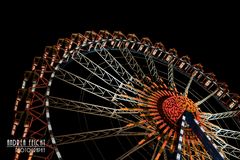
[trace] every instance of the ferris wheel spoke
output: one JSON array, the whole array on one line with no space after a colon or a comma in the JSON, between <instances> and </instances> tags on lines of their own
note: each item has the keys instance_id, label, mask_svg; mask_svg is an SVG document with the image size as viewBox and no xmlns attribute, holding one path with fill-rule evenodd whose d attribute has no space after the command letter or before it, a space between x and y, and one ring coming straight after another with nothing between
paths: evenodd
<instances>
[{"instance_id":1,"label":"ferris wheel spoke","mask_svg":"<svg viewBox=\"0 0 240 160\"><path fill-rule=\"evenodd\" d=\"M207 159L211 160L212 159L210 155L208 153L204 147L201 143L202 142L195 140L197 139L193 140L188 139L187 142L187 146L186 144L187 148L186 146L185 151L186 152L189 159L197 159L201 160L203 159Z\"/></svg>"},{"instance_id":2,"label":"ferris wheel spoke","mask_svg":"<svg viewBox=\"0 0 240 160\"><path fill-rule=\"evenodd\" d=\"M232 118L236 116L240 115L240 110L236 110L234 111L230 111L218 113L215 113L211 114L213 113L208 113L204 112L200 113L200 115L203 121L217 120L220 119L228 118Z\"/></svg>"},{"instance_id":3,"label":"ferris wheel spoke","mask_svg":"<svg viewBox=\"0 0 240 160\"><path fill-rule=\"evenodd\" d=\"M217 93L218 89L217 89L210 94L201 100L195 103L195 105L199 106L200 105L206 101L210 98L215 94Z\"/></svg>"},{"instance_id":4,"label":"ferris wheel spoke","mask_svg":"<svg viewBox=\"0 0 240 160\"><path fill-rule=\"evenodd\" d=\"M71 111L83 113L90 114L98 116L103 116L105 117L117 119L117 120L128 123L133 122L133 121L127 118L123 117L123 115L130 114L138 114L140 110L136 109L117 109L103 106L77 101L61 98L57 97L49 96L47 100L49 104L48 107L53 108Z\"/></svg>"},{"instance_id":5,"label":"ferris wheel spoke","mask_svg":"<svg viewBox=\"0 0 240 160\"><path fill-rule=\"evenodd\" d=\"M162 142L163 140L161 147L160 147L158 152L154 160L158 160L163 152L164 152L165 146L166 148L167 143L174 132L174 131L172 128L168 133L167 135L166 131L164 136L166 137L163 137ZM169 129L165 130L168 131L168 130Z\"/></svg>"},{"instance_id":6,"label":"ferris wheel spoke","mask_svg":"<svg viewBox=\"0 0 240 160\"><path fill-rule=\"evenodd\" d=\"M142 86L143 84L138 80L133 77L122 65L108 50L103 47L101 47L99 51L99 49L95 49L96 53L107 63L110 68L112 68L115 73L121 77L124 82L128 84L129 83L131 83L129 82L136 84L134 85Z\"/></svg>"},{"instance_id":7,"label":"ferris wheel spoke","mask_svg":"<svg viewBox=\"0 0 240 160\"><path fill-rule=\"evenodd\" d=\"M59 68L58 72L55 75L55 77L69 84L88 92L94 95L104 99L116 105L117 107L122 108L126 108L123 104L118 101L121 100L129 102L130 102L130 106L134 106L137 103L139 103L138 99L136 100L132 98L127 98L125 97L130 97L123 94L120 95L111 91L85 79L74 74L63 69ZM131 115L134 117L138 119L142 119L140 117L136 115Z\"/></svg>"},{"instance_id":8,"label":"ferris wheel spoke","mask_svg":"<svg viewBox=\"0 0 240 160\"><path fill-rule=\"evenodd\" d=\"M177 89L176 90L176 85L174 81L174 69L173 60L169 60L171 61L168 63L168 80L169 88L176 91Z\"/></svg>"},{"instance_id":9,"label":"ferris wheel spoke","mask_svg":"<svg viewBox=\"0 0 240 160\"><path fill-rule=\"evenodd\" d=\"M156 146L155 144L154 149L153 156L152 154L151 160L155 160L155 158L157 155L160 144L161 141L157 141Z\"/></svg>"},{"instance_id":10,"label":"ferris wheel spoke","mask_svg":"<svg viewBox=\"0 0 240 160\"><path fill-rule=\"evenodd\" d=\"M188 139L184 136L183 142L182 157L183 157L187 159L211 159L209 155L206 150L205 150L203 145L202 145L200 141L194 140L197 142L196 146L193 146L193 143L190 141L194 141ZM191 142L192 146L188 144L190 144Z\"/></svg>"},{"instance_id":11,"label":"ferris wheel spoke","mask_svg":"<svg viewBox=\"0 0 240 160\"><path fill-rule=\"evenodd\" d=\"M152 142L157 138L155 137L154 136L146 140L145 139L141 140L138 144L129 150L121 156L116 159L117 160L122 160L126 158L130 155L135 152L139 149Z\"/></svg>"},{"instance_id":12,"label":"ferris wheel spoke","mask_svg":"<svg viewBox=\"0 0 240 160\"><path fill-rule=\"evenodd\" d=\"M200 140L198 139L195 140L197 145L198 151L197 152L201 155L201 159L207 159L211 160L212 159L210 155L209 155L207 151Z\"/></svg>"},{"instance_id":13,"label":"ferris wheel spoke","mask_svg":"<svg viewBox=\"0 0 240 160\"><path fill-rule=\"evenodd\" d=\"M150 52L147 52L145 55L144 53L147 64L149 70L152 77L153 81L158 81L160 78L159 74L158 76L158 71L157 70L154 62L151 55L150 56Z\"/></svg>"},{"instance_id":14,"label":"ferris wheel spoke","mask_svg":"<svg viewBox=\"0 0 240 160\"><path fill-rule=\"evenodd\" d=\"M104 99L114 104L119 108L126 108L123 104L118 101L125 101L129 102L130 106L134 106L141 101L140 100L141 99L128 98L131 97L123 94L120 95L111 91L85 79L74 74L63 69L59 68L58 72L55 73L55 77L71 85L88 92L94 95ZM139 116L134 114L131 116L139 120L139 119L143 119Z\"/></svg>"},{"instance_id":15,"label":"ferris wheel spoke","mask_svg":"<svg viewBox=\"0 0 240 160\"><path fill-rule=\"evenodd\" d=\"M72 134L62 135L55 136L56 144L59 145L69 144L74 143L85 142L85 141L101 139L106 138L120 136L145 136L149 133L145 132L137 132L125 131L138 126L136 125L131 126L129 125L125 125L127 126L116 128L107 129L92 131L76 133Z\"/></svg>"},{"instance_id":16,"label":"ferris wheel spoke","mask_svg":"<svg viewBox=\"0 0 240 160\"><path fill-rule=\"evenodd\" d=\"M111 74L105 70L97 64L90 59L84 55L79 51L74 53L73 52L72 58L76 63L82 66L93 74L95 75L103 81L107 83L109 85L115 88L118 88L122 82Z\"/></svg>"},{"instance_id":17,"label":"ferris wheel spoke","mask_svg":"<svg viewBox=\"0 0 240 160\"><path fill-rule=\"evenodd\" d=\"M192 155L196 157L193 159L202 159L200 157L200 153L198 152L196 140L190 140L191 144L192 148L191 146L191 151L193 151L194 155Z\"/></svg>"},{"instance_id":18,"label":"ferris wheel spoke","mask_svg":"<svg viewBox=\"0 0 240 160\"><path fill-rule=\"evenodd\" d=\"M209 122L205 124L206 130L207 128L206 133L210 133L215 135L218 136L228 138L239 140L240 140L240 133L239 131L235 131L227 129L224 129L216 125Z\"/></svg>"},{"instance_id":19,"label":"ferris wheel spoke","mask_svg":"<svg viewBox=\"0 0 240 160\"><path fill-rule=\"evenodd\" d=\"M97 96L100 97L109 101L111 101L115 94L115 93L94 83L89 81L88 80L78 76L72 73L61 68L59 68L58 72L55 73L55 77L71 85L81 89Z\"/></svg>"},{"instance_id":20,"label":"ferris wheel spoke","mask_svg":"<svg viewBox=\"0 0 240 160\"><path fill-rule=\"evenodd\" d=\"M176 130L171 138L171 142L169 144L169 150L172 154L174 152L175 148L175 143L177 140L177 136L178 132L177 134Z\"/></svg>"},{"instance_id":21,"label":"ferris wheel spoke","mask_svg":"<svg viewBox=\"0 0 240 160\"><path fill-rule=\"evenodd\" d=\"M122 92L127 91L132 93L136 95L137 94L140 92L141 93L138 89L136 89L132 86L128 84L124 84L127 83L125 79L121 79L121 80L115 77L97 64L81 53L79 52L72 54L72 59L77 63L85 68L89 71L94 75L95 75L110 86L116 90L116 92Z\"/></svg>"},{"instance_id":22,"label":"ferris wheel spoke","mask_svg":"<svg viewBox=\"0 0 240 160\"><path fill-rule=\"evenodd\" d=\"M225 145L223 149L224 153L229 155L230 156L235 158L240 159L240 149L228 144L226 145Z\"/></svg>"},{"instance_id":23,"label":"ferris wheel spoke","mask_svg":"<svg viewBox=\"0 0 240 160\"><path fill-rule=\"evenodd\" d=\"M229 144L221 138L220 137L213 134L209 134L209 135L214 141L220 149L222 151L226 154L230 156L235 158L240 159L240 149L233 146Z\"/></svg>"},{"instance_id":24,"label":"ferris wheel spoke","mask_svg":"<svg viewBox=\"0 0 240 160\"><path fill-rule=\"evenodd\" d=\"M162 79L159 75L155 64L152 56L150 51L149 51L144 54L147 64L148 68L148 69L151 75L154 82L159 82L157 83L163 84L163 80Z\"/></svg>"},{"instance_id":25,"label":"ferris wheel spoke","mask_svg":"<svg viewBox=\"0 0 240 160\"><path fill-rule=\"evenodd\" d=\"M188 96L189 89L194 77L195 77L195 74L192 74L187 85L183 94L183 96L187 96L186 97Z\"/></svg>"},{"instance_id":26,"label":"ferris wheel spoke","mask_svg":"<svg viewBox=\"0 0 240 160\"><path fill-rule=\"evenodd\" d=\"M186 151L184 151L189 159L190 159L194 158L191 156L193 156L191 151L192 149L190 146L190 140L187 138L186 137L186 135L184 139L186 140L182 141L184 142L183 145L183 149Z\"/></svg>"},{"instance_id":27,"label":"ferris wheel spoke","mask_svg":"<svg viewBox=\"0 0 240 160\"><path fill-rule=\"evenodd\" d=\"M145 74L138 63L135 59L131 52L128 48L123 48L125 49L120 49L121 52L126 61L130 67L138 77L139 79L143 79L147 76Z\"/></svg>"}]
</instances>

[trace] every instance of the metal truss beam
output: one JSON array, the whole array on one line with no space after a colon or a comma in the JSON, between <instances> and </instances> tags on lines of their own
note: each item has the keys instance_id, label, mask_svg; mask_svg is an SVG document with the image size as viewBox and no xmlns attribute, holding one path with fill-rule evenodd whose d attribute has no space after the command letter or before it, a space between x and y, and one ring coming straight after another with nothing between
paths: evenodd
<instances>
[{"instance_id":1,"label":"metal truss beam","mask_svg":"<svg viewBox=\"0 0 240 160\"><path fill-rule=\"evenodd\" d=\"M194 104L198 106L200 105L206 101L215 94L217 93L218 89L215 90L215 91L210 94L206 97L199 101Z\"/></svg>"},{"instance_id":2,"label":"metal truss beam","mask_svg":"<svg viewBox=\"0 0 240 160\"><path fill-rule=\"evenodd\" d=\"M60 67L56 73L55 71L55 76L56 78L65 82L76 87L88 92L104 99L111 101L115 94L115 93L92 82L88 81L88 80L81 77L61 68Z\"/></svg>"},{"instance_id":3,"label":"metal truss beam","mask_svg":"<svg viewBox=\"0 0 240 160\"><path fill-rule=\"evenodd\" d=\"M160 79L160 75L159 77L158 72L152 57L151 54L151 52L149 51L144 54L147 64L149 70L153 80L154 81L158 82Z\"/></svg>"},{"instance_id":4,"label":"metal truss beam","mask_svg":"<svg viewBox=\"0 0 240 160\"><path fill-rule=\"evenodd\" d=\"M98 85L87 80L61 68L60 67L56 73L55 71L55 76L56 78L69 84L83 90L92 94L108 101L120 108L126 108L120 101L120 100L125 101L130 103L130 106L134 106L142 101L139 99L132 97L133 98L129 98L130 96L122 94L118 94L111 91ZM130 115L132 116L138 120L142 119L139 115L133 114Z\"/></svg>"},{"instance_id":5,"label":"metal truss beam","mask_svg":"<svg viewBox=\"0 0 240 160\"><path fill-rule=\"evenodd\" d=\"M78 133L72 134L63 135L55 136L56 142L57 145L61 145L75 143L84 142L86 141L99 139L112 137L117 136L145 136L149 133L145 132L137 132L125 131L132 128L136 126L129 126L131 127L125 126L123 127L115 128L99 130L95 131L91 131Z\"/></svg>"},{"instance_id":6,"label":"metal truss beam","mask_svg":"<svg viewBox=\"0 0 240 160\"><path fill-rule=\"evenodd\" d=\"M82 66L89 71L94 75L95 75L104 82L106 83L113 88L118 92L126 93L123 90L124 90L131 92L136 95L137 93L138 95L139 91L130 85L129 84L125 84L123 83L127 83L125 79L118 79L104 69L87 57L80 52L77 52L72 55L72 59L78 64ZM124 89L122 90L119 89Z\"/></svg>"},{"instance_id":7,"label":"metal truss beam","mask_svg":"<svg viewBox=\"0 0 240 160\"><path fill-rule=\"evenodd\" d=\"M173 60L169 60L171 61L168 63L168 79L169 89L176 89L176 86L174 80L174 69Z\"/></svg>"},{"instance_id":8,"label":"metal truss beam","mask_svg":"<svg viewBox=\"0 0 240 160\"><path fill-rule=\"evenodd\" d=\"M55 75L56 78L65 82L76 87L86 91L92 94L104 99L112 102L119 106L121 109L121 107L126 108L117 100L120 100L128 102L132 105L134 105L140 103L144 103L144 101L139 98L132 97L124 94L118 94L111 91L85 79L74 74L61 68L59 68Z\"/></svg>"},{"instance_id":9,"label":"metal truss beam","mask_svg":"<svg viewBox=\"0 0 240 160\"><path fill-rule=\"evenodd\" d=\"M143 84L138 80L133 77L122 65L122 64L118 63L120 62L116 60L116 59L108 50L103 47L102 47L99 49L95 48L95 52L98 53L99 56L102 57L103 60L112 68L115 73L119 75L126 84L130 83L130 82L135 84L139 86L143 86Z\"/></svg>"},{"instance_id":10,"label":"metal truss beam","mask_svg":"<svg viewBox=\"0 0 240 160\"><path fill-rule=\"evenodd\" d=\"M82 66L93 74L95 75L103 81L114 88L119 88L122 82L118 79L116 78L112 75L97 64L90 59L84 55L79 51L80 52L73 53L72 55L72 59L78 64Z\"/></svg>"},{"instance_id":11,"label":"metal truss beam","mask_svg":"<svg viewBox=\"0 0 240 160\"><path fill-rule=\"evenodd\" d=\"M193 79L195 75L196 74L192 74L192 76L191 76L187 85L183 94L183 96L186 96L187 98L189 90L189 89Z\"/></svg>"},{"instance_id":12,"label":"metal truss beam","mask_svg":"<svg viewBox=\"0 0 240 160\"><path fill-rule=\"evenodd\" d=\"M138 114L139 112L139 111L135 109L131 110L127 110L111 108L103 106L86 103L83 102L66 99L55 97L50 96L48 97L49 105L48 107L53 108L71 111L78 112L95 115L98 116L103 116L105 117L117 119L117 120L128 123L133 122L133 121L126 118L121 115L130 114Z\"/></svg>"},{"instance_id":13,"label":"metal truss beam","mask_svg":"<svg viewBox=\"0 0 240 160\"><path fill-rule=\"evenodd\" d=\"M240 114L240 110L236 110L234 111L230 111L218 113L211 114L211 113L202 112L200 115L201 117L204 121L215 120L226 118L231 118L239 115Z\"/></svg>"},{"instance_id":14,"label":"metal truss beam","mask_svg":"<svg viewBox=\"0 0 240 160\"><path fill-rule=\"evenodd\" d=\"M239 131L235 131L227 129L224 129L216 125L209 122L205 124L205 126L208 130L205 131L208 132L215 134L217 136L229 138L233 139L240 140L240 133Z\"/></svg>"},{"instance_id":15,"label":"metal truss beam","mask_svg":"<svg viewBox=\"0 0 240 160\"><path fill-rule=\"evenodd\" d=\"M120 50L123 56L130 67L134 72L139 79L142 80L146 77L145 73L142 70L138 63L135 59L130 50L127 48L121 49L120 47L119 51Z\"/></svg>"},{"instance_id":16,"label":"metal truss beam","mask_svg":"<svg viewBox=\"0 0 240 160\"><path fill-rule=\"evenodd\" d=\"M240 149L233 146L227 143L222 139L220 137L213 134L209 134L209 135L214 141L221 150L222 151L226 154L237 159L240 159Z\"/></svg>"}]
</instances>

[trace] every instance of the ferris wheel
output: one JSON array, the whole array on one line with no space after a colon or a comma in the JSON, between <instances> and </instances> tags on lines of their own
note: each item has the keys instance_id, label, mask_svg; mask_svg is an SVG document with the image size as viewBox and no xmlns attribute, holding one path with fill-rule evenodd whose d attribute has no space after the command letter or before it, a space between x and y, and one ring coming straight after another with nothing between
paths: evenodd
<instances>
[{"instance_id":1,"label":"ferris wheel","mask_svg":"<svg viewBox=\"0 0 240 160\"><path fill-rule=\"evenodd\" d=\"M42 57L35 57L32 65L32 69L25 72L22 85L18 92L14 109L15 115L11 135L19 139L45 139L45 153L27 152L21 152L20 148L15 151L15 159L71 159L68 157L76 157L75 159L99 160L104 159L128 160L189 159L240 159L240 116L239 95L229 91L226 83L218 81L213 73L205 73L201 64L191 64L189 56L178 56L177 51L173 49L166 50L162 43L153 43L146 37L140 39L134 34L125 35L118 31L110 33L104 29L96 33L92 31L87 31L83 34L72 34L70 38L59 39L56 45L46 47Z\"/></svg>"}]
</instances>

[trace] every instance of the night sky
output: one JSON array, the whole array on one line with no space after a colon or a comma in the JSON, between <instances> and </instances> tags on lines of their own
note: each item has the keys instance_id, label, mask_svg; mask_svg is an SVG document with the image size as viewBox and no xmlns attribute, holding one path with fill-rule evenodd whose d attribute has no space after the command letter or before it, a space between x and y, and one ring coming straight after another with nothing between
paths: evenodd
<instances>
[{"instance_id":1,"label":"night sky","mask_svg":"<svg viewBox=\"0 0 240 160\"><path fill-rule=\"evenodd\" d=\"M69 9L55 7L54 9L46 5L36 11L34 7L27 10L18 9L11 15L5 16L3 13L1 52L1 97L0 114L1 128L0 133L5 136L0 136L1 153L6 154L6 150L4 147L6 143L6 138L10 136L13 114L13 109L16 97L17 89L21 86L24 70L30 70L34 56L42 56L45 46L56 44L58 38L63 38L68 37L73 33L83 33L88 30L92 30L96 32L102 29L110 31L121 31L126 35L130 33L135 33L139 38L144 37L149 37L153 43L158 42L162 42L167 49L174 48L178 51L178 56L189 55L192 63L201 63L204 67L204 72L211 72L215 73L218 80L226 82L229 86L230 91L240 93L239 58L240 51L239 50L240 38L239 10L234 9L234 4L229 5L225 4L218 6L201 4L190 7L184 7L149 3L148 5L138 6L134 5L122 4L117 7L113 5L112 7L103 6L95 9L89 5L78 6L74 5L65 6Z\"/></svg>"}]
</instances>

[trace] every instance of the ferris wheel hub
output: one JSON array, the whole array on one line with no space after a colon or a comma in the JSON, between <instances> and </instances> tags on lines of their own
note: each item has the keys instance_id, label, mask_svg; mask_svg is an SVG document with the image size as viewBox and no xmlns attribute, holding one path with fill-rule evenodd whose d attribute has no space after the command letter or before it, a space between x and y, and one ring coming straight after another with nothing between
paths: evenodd
<instances>
[{"instance_id":1,"label":"ferris wheel hub","mask_svg":"<svg viewBox=\"0 0 240 160\"><path fill-rule=\"evenodd\" d=\"M187 97L183 96L171 96L164 100L162 104L162 109L165 115L171 122L175 124L180 118L185 111L191 112L195 113L197 110L196 106L195 106L193 101Z\"/></svg>"}]
</instances>

